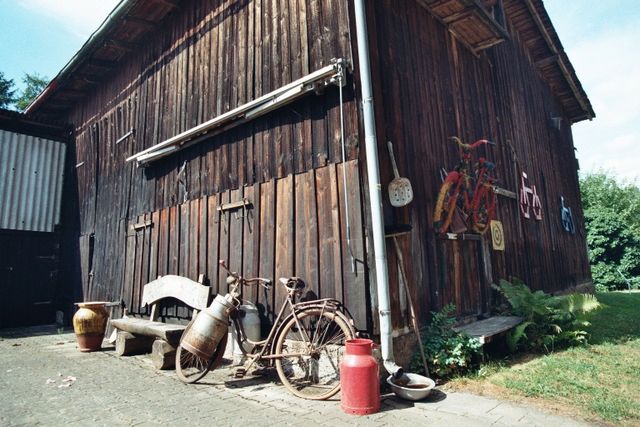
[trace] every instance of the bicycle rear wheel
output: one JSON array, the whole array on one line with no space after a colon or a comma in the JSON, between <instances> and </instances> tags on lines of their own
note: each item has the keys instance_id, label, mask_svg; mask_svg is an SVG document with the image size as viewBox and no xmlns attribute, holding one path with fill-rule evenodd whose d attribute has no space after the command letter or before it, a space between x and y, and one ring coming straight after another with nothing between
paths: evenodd
<instances>
[{"instance_id":1,"label":"bicycle rear wheel","mask_svg":"<svg viewBox=\"0 0 640 427\"><path fill-rule=\"evenodd\" d=\"M196 382L203 378L209 371L218 367L221 363L225 351L228 338L228 334L224 334L211 358L207 360L199 357L185 349L179 344L176 353L176 374L181 381L191 384ZM183 337L187 332L191 326L190 322L183 334Z\"/></svg>"},{"instance_id":2,"label":"bicycle rear wheel","mask_svg":"<svg viewBox=\"0 0 640 427\"><path fill-rule=\"evenodd\" d=\"M438 195L434 212L434 228L437 233L446 233L451 224L455 210L457 206L457 202L460 192L462 175L454 171L449 173L443 183Z\"/></svg>"},{"instance_id":3,"label":"bicycle rear wheel","mask_svg":"<svg viewBox=\"0 0 640 427\"><path fill-rule=\"evenodd\" d=\"M338 312L328 312L322 308L306 308L299 312L284 324L278 335L275 350L277 372L284 386L293 394L302 398L314 400L322 400L332 397L340 390L340 363L344 353L346 340L355 338L355 334L346 317Z\"/></svg>"}]
</instances>

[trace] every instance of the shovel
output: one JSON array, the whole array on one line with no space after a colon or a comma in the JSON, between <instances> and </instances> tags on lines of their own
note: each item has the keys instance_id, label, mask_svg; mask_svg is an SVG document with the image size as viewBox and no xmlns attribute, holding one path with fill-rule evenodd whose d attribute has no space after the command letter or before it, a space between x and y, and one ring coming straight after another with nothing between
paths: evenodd
<instances>
[{"instance_id":1,"label":"shovel","mask_svg":"<svg viewBox=\"0 0 640 427\"><path fill-rule=\"evenodd\" d=\"M393 150L393 146L391 141L388 141L388 148L393 168L395 178L388 184L388 193L391 205L395 207L401 207L410 203L413 199L413 193L410 181L406 178L400 177L397 167Z\"/></svg>"}]
</instances>

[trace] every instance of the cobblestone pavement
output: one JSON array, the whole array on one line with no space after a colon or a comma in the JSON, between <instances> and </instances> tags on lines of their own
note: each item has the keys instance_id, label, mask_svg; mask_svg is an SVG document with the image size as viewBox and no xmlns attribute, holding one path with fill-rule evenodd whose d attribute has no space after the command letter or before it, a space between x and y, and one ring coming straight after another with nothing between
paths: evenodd
<instances>
[{"instance_id":1,"label":"cobblestone pavement","mask_svg":"<svg viewBox=\"0 0 640 427\"><path fill-rule=\"evenodd\" d=\"M0 426L39 425L171 425L243 425L256 424L273 426L288 425L328 425L332 426L355 425L422 425L475 426L573 426L586 425L574 420L546 414L529 408L469 394L434 392L429 399L419 402L402 401L393 395L383 395L381 412L368 416L347 415L341 411L339 397L323 402L306 401L292 396L278 383L275 374L238 380L231 378L229 368L221 368L209 374L202 384L187 385L180 382L173 371L156 371L146 356L116 357L112 346L91 354L78 351L73 332L59 331L53 326L14 330L0 330Z\"/></svg>"}]
</instances>

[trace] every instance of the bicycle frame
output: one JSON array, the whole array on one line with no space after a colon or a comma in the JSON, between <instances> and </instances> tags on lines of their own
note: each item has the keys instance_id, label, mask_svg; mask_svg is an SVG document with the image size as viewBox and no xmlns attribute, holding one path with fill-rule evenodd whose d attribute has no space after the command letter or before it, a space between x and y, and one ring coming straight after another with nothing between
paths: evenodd
<instances>
[{"instance_id":1,"label":"bicycle frame","mask_svg":"<svg viewBox=\"0 0 640 427\"><path fill-rule=\"evenodd\" d=\"M300 292L295 289L288 289L284 303L280 309L266 339L258 341L253 341L248 338L240 321L237 315L238 308L232 314L231 319L236 330L236 341L243 355L252 359L246 369L247 371L257 362L262 359L269 360L270 365L274 360L284 357L281 355L274 354L272 348L278 337L281 330L281 326L285 324L292 318L296 318L296 322L300 328L296 315L304 309L311 308L319 308L328 312L338 312L343 308L342 303L336 299L328 298L294 303L296 295ZM253 348L252 352L248 352L243 348L245 343L251 344ZM261 347L260 351L254 352L257 347ZM285 317L284 315L288 308L289 314ZM289 353L288 358L296 354Z\"/></svg>"},{"instance_id":2,"label":"bicycle frame","mask_svg":"<svg viewBox=\"0 0 640 427\"><path fill-rule=\"evenodd\" d=\"M448 173L445 178L436 205L436 212L434 216L434 223L438 232L446 232L452 220L457 207L463 215L463 219L467 226L480 233L484 233L488 227L488 220L492 219L495 200L493 190L493 184L494 180L490 173L494 168L494 164L488 161L484 157L480 157L476 165L472 166L471 159L471 152L482 145L495 143L483 139L470 144L466 144L456 137L449 138L458 144L461 160L454 170ZM450 190L449 196L445 197Z\"/></svg>"}]
</instances>

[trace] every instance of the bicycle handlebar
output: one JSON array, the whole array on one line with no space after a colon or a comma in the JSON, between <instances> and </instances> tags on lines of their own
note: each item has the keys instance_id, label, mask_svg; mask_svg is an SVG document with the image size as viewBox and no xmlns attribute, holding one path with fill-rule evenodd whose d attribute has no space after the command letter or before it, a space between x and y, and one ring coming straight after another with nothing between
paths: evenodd
<instances>
[{"instance_id":1,"label":"bicycle handlebar","mask_svg":"<svg viewBox=\"0 0 640 427\"><path fill-rule=\"evenodd\" d=\"M248 279L243 279L243 285L247 285L252 284L255 282L260 286L261 286L267 289L270 289L272 285L272 281L269 279L258 277L254 278Z\"/></svg>"},{"instance_id":2,"label":"bicycle handlebar","mask_svg":"<svg viewBox=\"0 0 640 427\"><path fill-rule=\"evenodd\" d=\"M480 146L486 144L492 145L496 145L496 143L488 140L486 139L482 139L478 140L471 144L469 144L463 143L461 139L456 136L451 136L453 137L449 137L449 139L454 141L455 142L464 150L471 150L475 149Z\"/></svg>"},{"instance_id":3,"label":"bicycle handlebar","mask_svg":"<svg viewBox=\"0 0 640 427\"><path fill-rule=\"evenodd\" d=\"M233 283L238 283L244 286L252 285L257 284L267 289L270 289L272 285L272 281L269 279L258 277L246 279L241 276L237 273L230 270L226 264L224 260L219 260L219 264L223 269L227 271L228 276L231 278Z\"/></svg>"}]
</instances>

